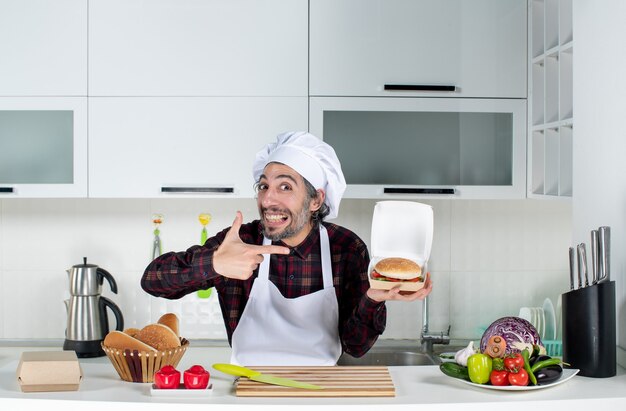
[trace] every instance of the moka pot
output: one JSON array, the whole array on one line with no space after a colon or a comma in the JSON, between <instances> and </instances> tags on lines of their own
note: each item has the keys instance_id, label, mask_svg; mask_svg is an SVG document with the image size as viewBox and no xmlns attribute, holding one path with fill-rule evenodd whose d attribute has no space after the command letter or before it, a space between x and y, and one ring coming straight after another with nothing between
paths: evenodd
<instances>
[{"instance_id":1,"label":"moka pot","mask_svg":"<svg viewBox=\"0 0 626 411\"><path fill-rule=\"evenodd\" d=\"M78 357L96 357L105 355L100 344L109 332L107 308L111 309L116 319L116 330L122 331L124 326L122 313L119 307L108 298L101 296L103 281L107 280L113 293L117 293L117 285L113 277L110 273L94 264L88 264L85 257L83 264L75 265L68 271L70 288L70 299L65 301L67 312L67 321L66 338L63 346L63 350L74 350Z\"/></svg>"}]
</instances>

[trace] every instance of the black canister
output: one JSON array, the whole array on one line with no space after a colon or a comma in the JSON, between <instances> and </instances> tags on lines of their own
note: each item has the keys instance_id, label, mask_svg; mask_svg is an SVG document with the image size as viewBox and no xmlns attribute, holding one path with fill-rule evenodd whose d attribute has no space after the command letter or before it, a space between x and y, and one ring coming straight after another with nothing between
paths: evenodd
<instances>
[{"instance_id":1,"label":"black canister","mask_svg":"<svg viewBox=\"0 0 626 411\"><path fill-rule=\"evenodd\" d=\"M616 322L615 281L609 281L567 292L562 295L562 311L563 361L569 364L569 368L576 368L580 370L578 375L597 378L611 377L616 375Z\"/></svg>"}]
</instances>

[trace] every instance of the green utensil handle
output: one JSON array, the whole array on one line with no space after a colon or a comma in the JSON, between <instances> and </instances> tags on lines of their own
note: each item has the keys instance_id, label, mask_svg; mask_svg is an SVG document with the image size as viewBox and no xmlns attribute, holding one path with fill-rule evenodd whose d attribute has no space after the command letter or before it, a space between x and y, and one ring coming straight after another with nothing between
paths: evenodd
<instances>
[{"instance_id":1,"label":"green utensil handle","mask_svg":"<svg viewBox=\"0 0 626 411\"><path fill-rule=\"evenodd\" d=\"M210 297L212 292L212 288L208 288L210 289L202 290L198 290L197 293L197 297L205 299ZM207 240L207 234L206 227L203 227L201 232L201 236L200 245L204 245Z\"/></svg>"},{"instance_id":2,"label":"green utensil handle","mask_svg":"<svg viewBox=\"0 0 626 411\"><path fill-rule=\"evenodd\" d=\"M212 293L212 289L214 288L211 288L203 290L199 290L197 291L197 295L200 299L201 298L205 299L210 297Z\"/></svg>"},{"instance_id":3,"label":"green utensil handle","mask_svg":"<svg viewBox=\"0 0 626 411\"><path fill-rule=\"evenodd\" d=\"M249 378L257 376L261 374L260 372L244 367L239 366L231 364L219 363L215 363L217 364L213 364L213 368L217 370L225 373L230 375Z\"/></svg>"},{"instance_id":4,"label":"green utensil handle","mask_svg":"<svg viewBox=\"0 0 626 411\"><path fill-rule=\"evenodd\" d=\"M156 227L153 232L154 236L153 243L152 258L153 260L159 256L163 254L162 251L162 246L160 238L160 230Z\"/></svg>"},{"instance_id":5,"label":"green utensil handle","mask_svg":"<svg viewBox=\"0 0 626 411\"><path fill-rule=\"evenodd\" d=\"M206 227L203 227L201 233L201 238L200 245L204 245L207 240L208 236L207 235Z\"/></svg>"}]
</instances>

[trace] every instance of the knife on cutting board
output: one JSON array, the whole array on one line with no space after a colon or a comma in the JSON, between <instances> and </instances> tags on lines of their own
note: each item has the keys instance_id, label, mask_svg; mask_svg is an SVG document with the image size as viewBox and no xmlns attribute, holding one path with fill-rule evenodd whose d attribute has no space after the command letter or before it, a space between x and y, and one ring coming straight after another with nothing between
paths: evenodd
<instances>
[{"instance_id":1,"label":"knife on cutting board","mask_svg":"<svg viewBox=\"0 0 626 411\"><path fill-rule=\"evenodd\" d=\"M217 370L233 376L244 377L257 382L288 387L315 390L321 390L323 387L290 379L275 376L268 374L263 374L260 372L244 367L231 364L219 363L213 364L213 368Z\"/></svg>"}]
</instances>

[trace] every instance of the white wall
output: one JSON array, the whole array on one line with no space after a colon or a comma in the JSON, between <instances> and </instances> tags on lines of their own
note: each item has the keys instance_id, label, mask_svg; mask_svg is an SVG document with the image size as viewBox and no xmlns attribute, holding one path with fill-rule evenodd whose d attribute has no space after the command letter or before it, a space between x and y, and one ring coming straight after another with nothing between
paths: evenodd
<instances>
[{"instance_id":1,"label":"white wall","mask_svg":"<svg viewBox=\"0 0 626 411\"><path fill-rule=\"evenodd\" d=\"M166 216L160 232L165 250L183 250L200 240L201 227L197 219L199 212L210 212L214 217L208 228L210 235L231 224L237 209L241 209L247 221L257 217L255 200L216 200L194 199L147 200L59 199L0 199L0 339L63 339L66 322L63 300L69 297L66 269L82 262L83 256L112 273L118 284L119 294L104 293L121 307L127 327L146 325L167 311L178 312L182 316L181 333L188 338L226 338L216 299L202 300L192 295L173 301L151 297L140 289L139 280L150 259L152 232L151 215L157 211ZM435 234L430 266L435 285L431 300L431 330L444 330L450 324L454 338L479 338L486 326L499 317L518 314L520 306L541 306L546 296L556 302L558 295L568 289L567 250L571 240L571 207L568 202L536 200L499 201L441 201L427 202L433 206L435 217ZM395 303L389 303L388 327L383 338L418 338L421 325L421 303ZM369 244L374 200L344 200L337 223L352 229Z\"/></svg>"},{"instance_id":2,"label":"white wall","mask_svg":"<svg viewBox=\"0 0 626 411\"><path fill-rule=\"evenodd\" d=\"M611 226L612 246L612 279L616 281L616 296L618 332L618 363L626 367L626 290L624 286L626 275L626 163L624 158L626 153L626 129L624 122L626 115L626 78L623 73L626 66L626 29L623 24L626 13L626 2L619 0L592 1L588 0L574 0L573 6L575 51L574 58L574 115L575 119L574 140L574 192L572 204L573 218L573 243L589 242L589 231L601 225Z\"/></svg>"}]
</instances>

